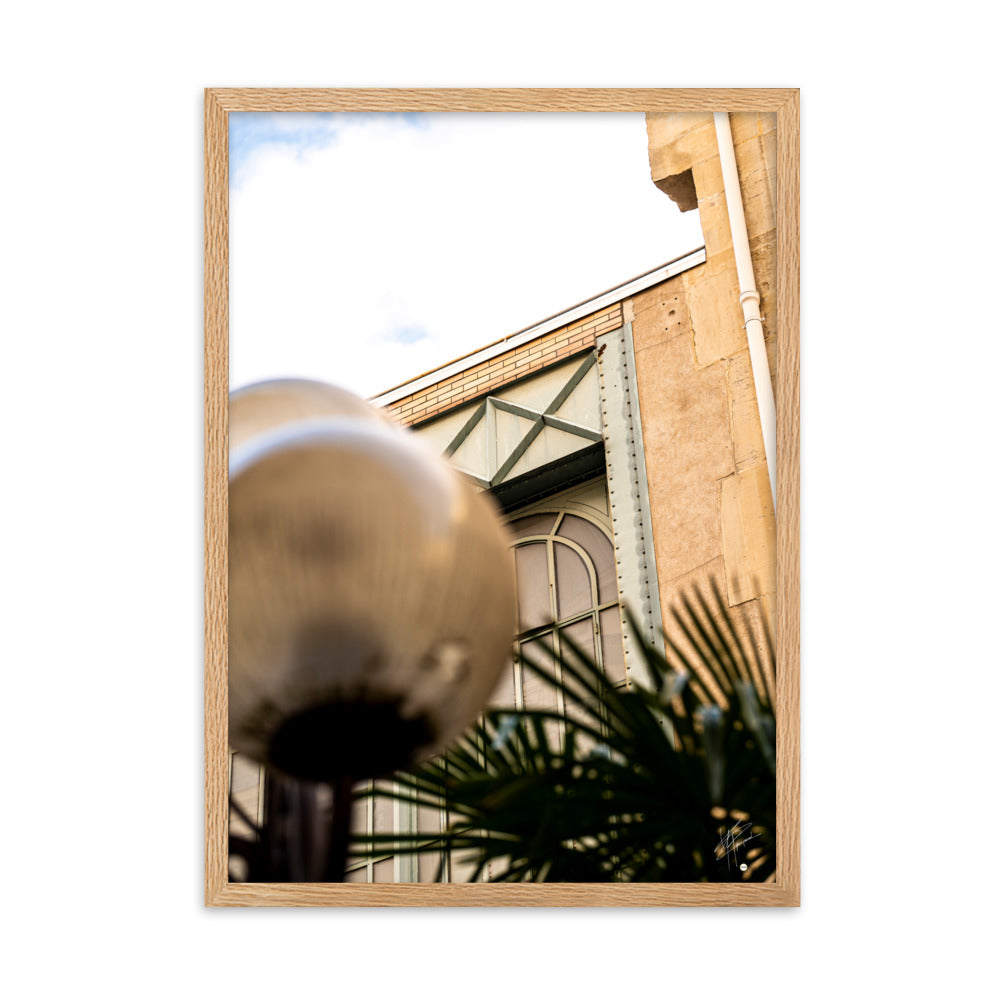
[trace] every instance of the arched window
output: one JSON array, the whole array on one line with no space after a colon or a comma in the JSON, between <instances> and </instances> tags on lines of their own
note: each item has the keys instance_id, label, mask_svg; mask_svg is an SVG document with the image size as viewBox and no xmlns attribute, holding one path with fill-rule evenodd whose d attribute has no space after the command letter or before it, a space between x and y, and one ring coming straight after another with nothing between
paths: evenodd
<instances>
[{"instance_id":1,"label":"arched window","mask_svg":"<svg viewBox=\"0 0 1000 1000\"><path fill-rule=\"evenodd\" d=\"M511 522L510 528L515 538L514 551L518 601L518 630L516 650L547 666L553 665L549 648L560 654L567 638L598 662L611 684L623 684L626 678L621 629L621 619L614 548L606 529L580 514L564 510L534 513ZM495 695L496 703L566 712L557 694L515 659L512 671L506 674Z\"/></svg>"}]
</instances>

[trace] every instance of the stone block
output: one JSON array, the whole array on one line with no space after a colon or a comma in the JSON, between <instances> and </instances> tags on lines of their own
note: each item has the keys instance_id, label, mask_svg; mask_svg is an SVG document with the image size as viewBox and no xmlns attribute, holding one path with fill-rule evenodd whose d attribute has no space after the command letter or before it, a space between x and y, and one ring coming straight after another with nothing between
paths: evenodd
<instances>
[{"instance_id":1,"label":"stone block","mask_svg":"<svg viewBox=\"0 0 1000 1000\"><path fill-rule=\"evenodd\" d=\"M689 478L675 481L671 487L660 479L649 487L649 498L658 578L662 573L669 579L675 579L718 557L723 550L717 485L701 478Z\"/></svg>"},{"instance_id":2,"label":"stone block","mask_svg":"<svg viewBox=\"0 0 1000 1000\"><path fill-rule=\"evenodd\" d=\"M744 661L737 669L741 677L751 680L758 692L765 696L773 706L775 694L775 678L767 645L765 621L769 621L767 607L768 597L748 601L729 610L733 631L741 649ZM725 587L722 583L723 560L719 559L683 578L671 587L671 592L677 594L693 585L697 585L704 594L709 595L710 582L713 578L720 582L722 593L725 598ZM664 610L664 632L687 654L690 648L680 628L670 623ZM774 631L772 627L771 634L773 642ZM704 680L703 674L699 671L699 676Z\"/></svg>"},{"instance_id":3,"label":"stone block","mask_svg":"<svg viewBox=\"0 0 1000 1000\"><path fill-rule=\"evenodd\" d=\"M711 112L647 114L646 121L651 176L654 182L683 173L692 168L694 164L717 155L713 118Z\"/></svg>"},{"instance_id":4,"label":"stone block","mask_svg":"<svg viewBox=\"0 0 1000 1000\"><path fill-rule=\"evenodd\" d=\"M770 136L769 141L773 142L777 127L777 115L773 112L738 112L730 114L730 126L733 136L734 144L738 144L750 138Z\"/></svg>"},{"instance_id":5,"label":"stone block","mask_svg":"<svg viewBox=\"0 0 1000 1000\"><path fill-rule=\"evenodd\" d=\"M662 580L672 579L721 555L722 549L717 480L734 471L727 389L723 367L698 370L694 363L691 337L679 336L636 351L636 373L648 485L658 576Z\"/></svg>"},{"instance_id":6,"label":"stone block","mask_svg":"<svg viewBox=\"0 0 1000 1000\"><path fill-rule=\"evenodd\" d=\"M703 129L706 122L711 122L711 114L706 112L686 113L647 113L646 118L647 139L652 179L656 180L681 173L691 168L693 162L691 158L692 144L686 138L689 134Z\"/></svg>"},{"instance_id":7,"label":"stone block","mask_svg":"<svg viewBox=\"0 0 1000 1000\"><path fill-rule=\"evenodd\" d=\"M759 233L749 239L755 278L759 288L766 282L773 283L775 275L777 239L776 228Z\"/></svg>"},{"instance_id":8,"label":"stone block","mask_svg":"<svg viewBox=\"0 0 1000 1000\"><path fill-rule=\"evenodd\" d=\"M755 615L759 618L759 626L755 631L755 635L763 636L765 627L770 635L772 645L777 653L777 594L769 593L748 604L748 614ZM765 676L765 686L772 705L776 702L776 673L769 677ZM765 663L767 662L768 650L762 645L760 652Z\"/></svg>"},{"instance_id":9,"label":"stone block","mask_svg":"<svg viewBox=\"0 0 1000 1000\"><path fill-rule=\"evenodd\" d=\"M687 298L681 282L671 282L638 294L631 302L631 315L634 349L638 352L690 331L690 324L687 306Z\"/></svg>"},{"instance_id":10,"label":"stone block","mask_svg":"<svg viewBox=\"0 0 1000 1000\"><path fill-rule=\"evenodd\" d=\"M703 200L714 195L720 195L724 193L724 183L720 160L717 156L701 161L693 166L692 171L699 198Z\"/></svg>"},{"instance_id":11,"label":"stone block","mask_svg":"<svg viewBox=\"0 0 1000 1000\"><path fill-rule=\"evenodd\" d=\"M725 194L720 192L703 198L699 205L699 215L706 251L706 255L709 260L732 248L732 237Z\"/></svg>"},{"instance_id":12,"label":"stone block","mask_svg":"<svg viewBox=\"0 0 1000 1000\"><path fill-rule=\"evenodd\" d=\"M739 675L750 680L773 706L775 694L775 679L768 650L766 629L770 628L772 639L774 635L769 608L774 595L767 595L729 609L733 632L742 652L744 662L738 668ZM711 607L711 585L715 580L725 600L726 592L724 559L720 557L664 584L661 580L660 589L662 615L665 635L673 641L690 662L704 687L713 690L718 697L725 701L723 694L709 679L703 668L699 669L698 660L683 630L674 620L672 609L677 608L682 618L688 620L680 600L681 593L693 598L693 590L697 587Z\"/></svg>"},{"instance_id":13,"label":"stone block","mask_svg":"<svg viewBox=\"0 0 1000 1000\"><path fill-rule=\"evenodd\" d=\"M674 577L665 579L662 573L658 573L662 616L666 630L671 607L676 605L679 594L695 586L707 591L713 579L717 581L725 594L725 567L724 558L721 552L712 559L700 565L691 568Z\"/></svg>"},{"instance_id":14,"label":"stone block","mask_svg":"<svg viewBox=\"0 0 1000 1000\"><path fill-rule=\"evenodd\" d=\"M774 230L776 226L776 206L774 180L764 164L754 169L739 169L744 211L748 234L751 240L763 233Z\"/></svg>"},{"instance_id":15,"label":"stone block","mask_svg":"<svg viewBox=\"0 0 1000 1000\"><path fill-rule=\"evenodd\" d=\"M774 630L770 623L769 602L773 601L773 595L749 601L729 609L733 632L743 652L745 663L738 672L752 681L759 692L764 692L772 705L774 700L775 678L770 668L766 629L769 627L773 642ZM691 596L695 587L711 602L711 584L715 581L725 599L726 593L724 558L720 557L660 586L661 606L665 634L690 660L694 660L692 648L683 631L675 622L672 609L679 609L682 618L686 618L680 599L681 593ZM705 687L712 687L703 670L695 670ZM715 688L718 697L723 693Z\"/></svg>"},{"instance_id":16,"label":"stone block","mask_svg":"<svg viewBox=\"0 0 1000 1000\"><path fill-rule=\"evenodd\" d=\"M751 241L756 236L775 227L777 206L777 155L776 134L771 132L739 138L734 134L734 148L743 196L744 209Z\"/></svg>"},{"instance_id":17,"label":"stone block","mask_svg":"<svg viewBox=\"0 0 1000 1000\"><path fill-rule=\"evenodd\" d=\"M695 587L709 595L712 580L716 580L725 594L724 577L724 559L721 555L668 581L664 581L661 576L659 585L662 617L665 636L674 643L686 657L693 661L694 657L692 648L683 631L675 622L673 612L675 608L683 614L680 594L690 595ZM694 668L703 685L712 687L703 671ZM671 654L669 662L674 663L675 659ZM716 696L721 696L721 691L715 690Z\"/></svg>"},{"instance_id":18,"label":"stone block","mask_svg":"<svg viewBox=\"0 0 1000 1000\"><path fill-rule=\"evenodd\" d=\"M736 605L768 593L776 593L776 531L767 467L762 463L723 479L719 482L722 537L730 605Z\"/></svg>"},{"instance_id":19,"label":"stone block","mask_svg":"<svg viewBox=\"0 0 1000 1000\"><path fill-rule=\"evenodd\" d=\"M654 184L676 204L680 212L692 211L698 207L698 196L692 171L687 170L679 174L675 174L655 180Z\"/></svg>"},{"instance_id":20,"label":"stone block","mask_svg":"<svg viewBox=\"0 0 1000 1000\"><path fill-rule=\"evenodd\" d=\"M765 457L755 385L748 348L728 359L727 374L736 471L740 472L765 461Z\"/></svg>"},{"instance_id":21,"label":"stone block","mask_svg":"<svg viewBox=\"0 0 1000 1000\"><path fill-rule=\"evenodd\" d=\"M772 387L776 402L777 404L778 392L777 338L774 334L767 336L767 328L765 325L765 350L767 355Z\"/></svg>"},{"instance_id":22,"label":"stone block","mask_svg":"<svg viewBox=\"0 0 1000 1000\"><path fill-rule=\"evenodd\" d=\"M707 366L739 352L745 344L742 307L739 302L739 289L731 250L690 277L688 306L691 326L693 331L696 362L699 367Z\"/></svg>"}]
</instances>

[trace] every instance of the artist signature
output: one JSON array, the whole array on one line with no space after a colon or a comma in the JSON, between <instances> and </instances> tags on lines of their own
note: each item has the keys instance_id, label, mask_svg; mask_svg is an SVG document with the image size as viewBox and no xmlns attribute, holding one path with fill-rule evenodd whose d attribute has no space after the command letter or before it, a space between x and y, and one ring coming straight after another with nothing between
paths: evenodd
<instances>
[{"instance_id":1,"label":"artist signature","mask_svg":"<svg viewBox=\"0 0 1000 1000\"><path fill-rule=\"evenodd\" d=\"M733 863L739 860L739 850L747 845L752 840L759 835L747 833L751 827L751 823L747 821L737 823L722 836L716 848L716 858L720 861L725 859L727 863L727 868L731 869ZM740 870L746 870L746 864L740 864Z\"/></svg>"}]
</instances>

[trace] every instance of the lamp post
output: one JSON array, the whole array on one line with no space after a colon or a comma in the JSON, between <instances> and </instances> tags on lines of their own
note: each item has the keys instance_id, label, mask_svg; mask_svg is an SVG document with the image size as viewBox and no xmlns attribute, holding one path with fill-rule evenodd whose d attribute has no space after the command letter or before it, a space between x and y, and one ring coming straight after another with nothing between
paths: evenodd
<instances>
[{"instance_id":1,"label":"lamp post","mask_svg":"<svg viewBox=\"0 0 1000 1000\"><path fill-rule=\"evenodd\" d=\"M489 497L479 493L419 440L349 393L314 381L264 382L233 394L230 404L229 583L229 725L231 745L279 775L326 785L333 789L333 813L322 880L341 881L348 842L353 784L417 762L440 751L478 714L495 687L515 631L514 578L506 531Z\"/></svg>"}]
</instances>

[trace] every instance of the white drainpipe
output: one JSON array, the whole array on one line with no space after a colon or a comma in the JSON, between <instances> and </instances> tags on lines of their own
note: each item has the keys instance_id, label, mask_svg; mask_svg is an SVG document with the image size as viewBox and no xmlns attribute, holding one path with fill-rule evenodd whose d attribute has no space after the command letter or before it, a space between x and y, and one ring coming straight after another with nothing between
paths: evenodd
<instances>
[{"instance_id":1,"label":"white drainpipe","mask_svg":"<svg viewBox=\"0 0 1000 1000\"><path fill-rule=\"evenodd\" d=\"M714 118L738 277L741 303L757 400L773 504L776 511L776 412L759 307L760 297L756 288L729 116L727 112L716 112Z\"/></svg>"}]
</instances>

